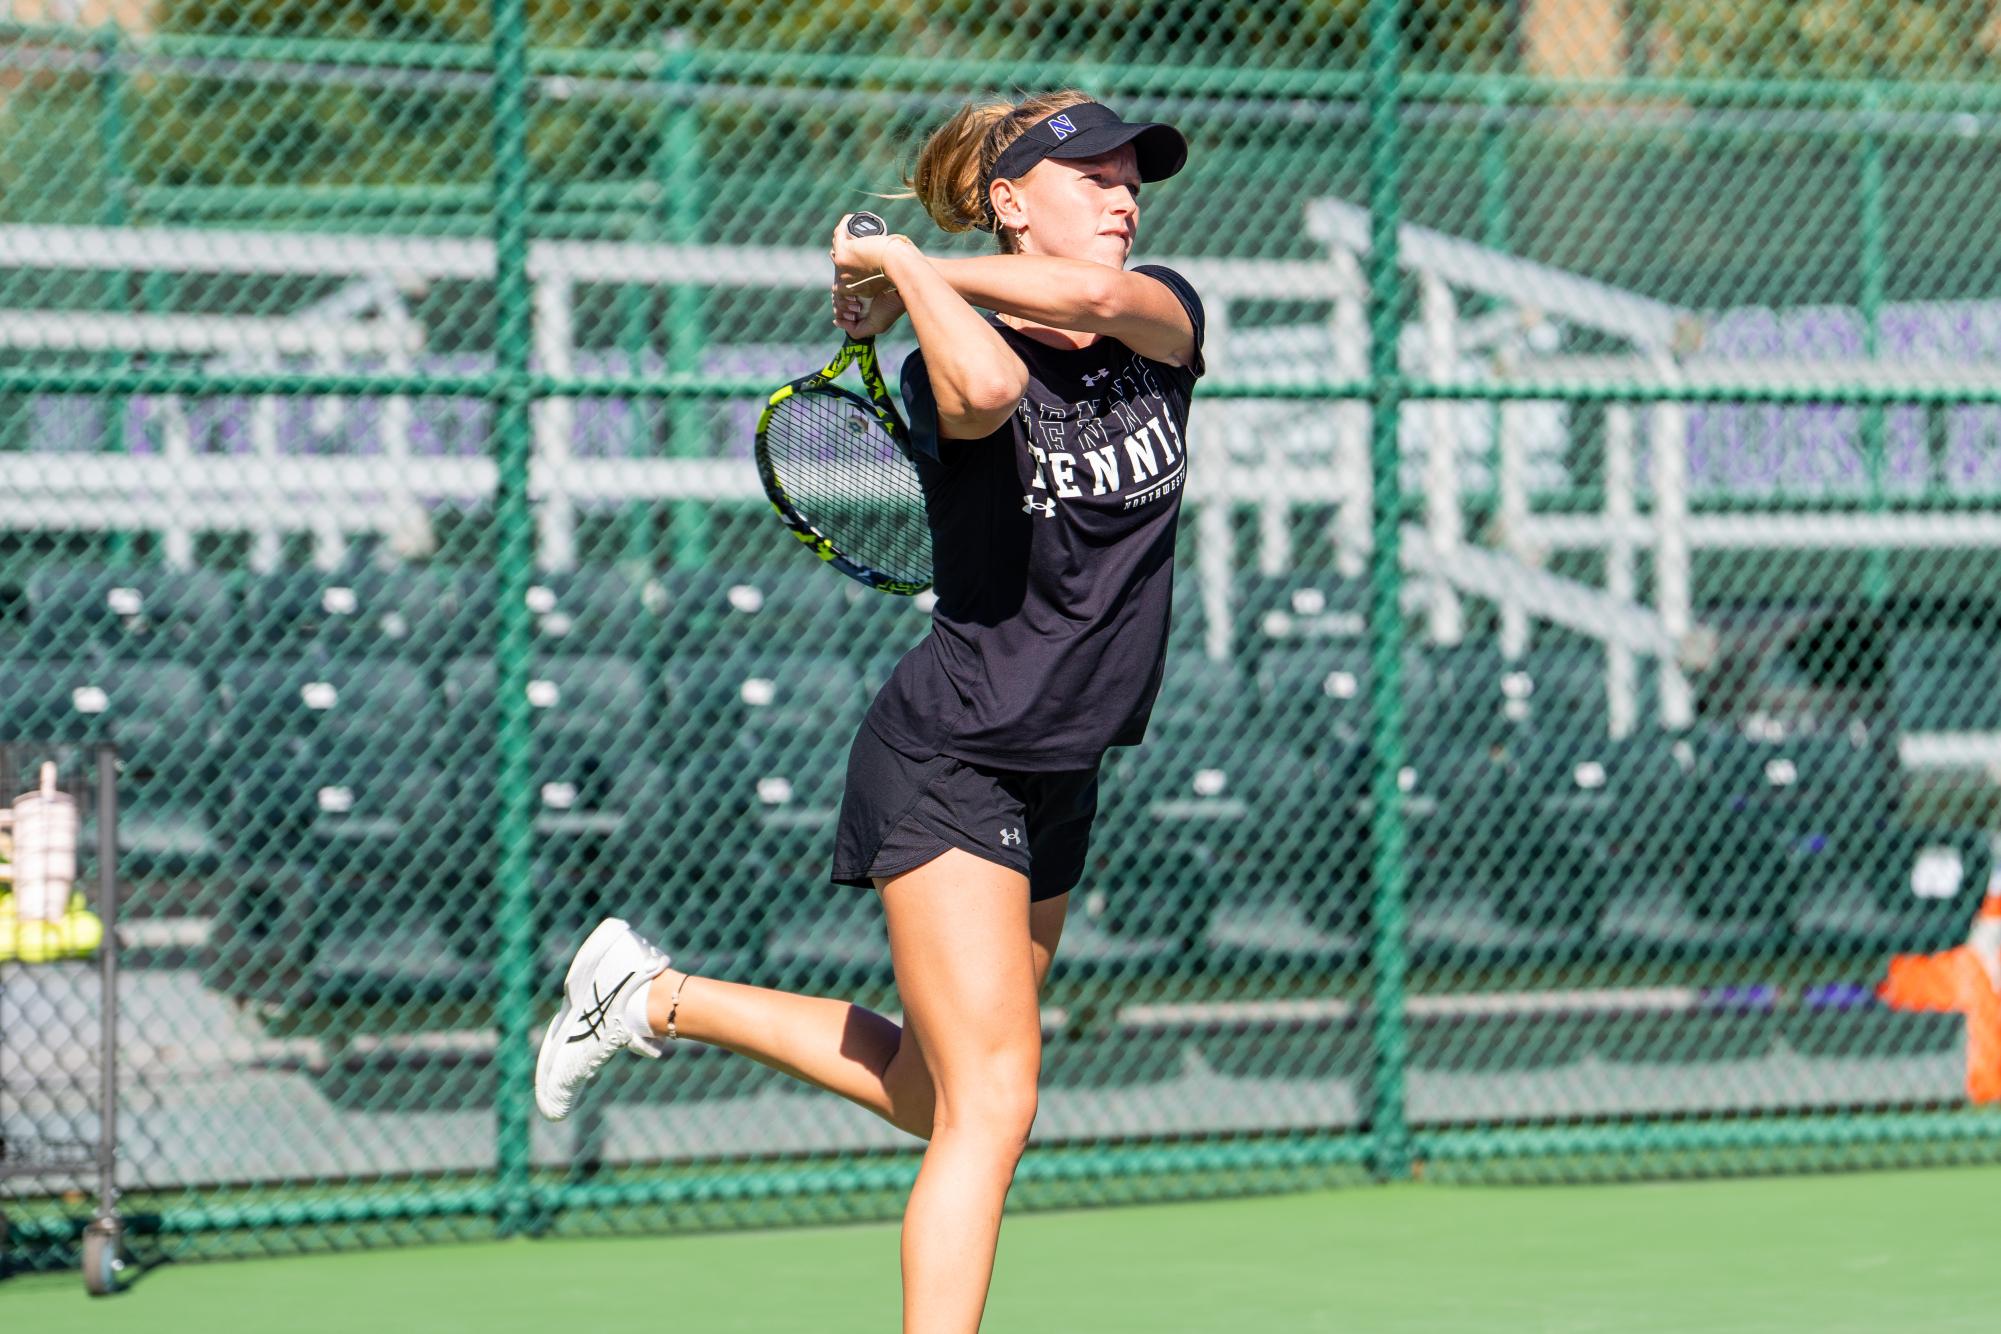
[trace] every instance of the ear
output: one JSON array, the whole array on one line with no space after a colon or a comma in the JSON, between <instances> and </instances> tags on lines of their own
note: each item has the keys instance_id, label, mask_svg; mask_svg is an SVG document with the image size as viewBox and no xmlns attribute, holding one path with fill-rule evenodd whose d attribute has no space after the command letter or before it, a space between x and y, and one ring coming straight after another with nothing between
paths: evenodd
<instances>
[{"instance_id":1,"label":"ear","mask_svg":"<svg viewBox=\"0 0 2001 1334\"><path fill-rule=\"evenodd\" d=\"M1014 181L1004 178L995 180L990 188L989 201L993 214L1003 229L1019 229L1026 225L1026 202L1022 192Z\"/></svg>"}]
</instances>

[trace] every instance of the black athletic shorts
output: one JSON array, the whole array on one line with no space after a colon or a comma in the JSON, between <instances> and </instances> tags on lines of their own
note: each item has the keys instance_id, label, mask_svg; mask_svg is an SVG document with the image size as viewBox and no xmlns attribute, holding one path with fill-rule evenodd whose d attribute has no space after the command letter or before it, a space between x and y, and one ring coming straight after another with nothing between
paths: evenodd
<instances>
[{"instance_id":1,"label":"black athletic shorts","mask_svg":"<svg viewBox=\"0 0 2001 1334\"><path fill-rule=\"evenodd\" d=\"M950 848L959 848L1028 876L1033 902L1068 893L1082 878L1098 793L1098 768L1055 772L1031 772L989 768L942 754L917 760L892 747L864 721L851 747L830 875L836 884L872 887L871 876L888 877L920 867Z\"/></svg>"}]
</instances>

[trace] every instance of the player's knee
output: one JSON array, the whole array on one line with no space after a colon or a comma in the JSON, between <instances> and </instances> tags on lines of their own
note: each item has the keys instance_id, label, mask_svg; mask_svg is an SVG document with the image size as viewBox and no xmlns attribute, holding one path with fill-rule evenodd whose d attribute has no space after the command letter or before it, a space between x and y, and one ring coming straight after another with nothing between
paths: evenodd
<instances>
[{"instance_id":1,"label":"player's knee","mask_svg":"<svg viewBox=\"0 0 2001 1334\"><path fill-rule=\"evenodd\" d=\"M990 1070L989 1077L980 1080L960 1098L941 1097L934 1114L933 1136L948 1134L973 1136L1001 1147L1019 1151L1027 1142L1039 1107L1035 1068L1017 1062Z\"/></svg>"}]
</instances>

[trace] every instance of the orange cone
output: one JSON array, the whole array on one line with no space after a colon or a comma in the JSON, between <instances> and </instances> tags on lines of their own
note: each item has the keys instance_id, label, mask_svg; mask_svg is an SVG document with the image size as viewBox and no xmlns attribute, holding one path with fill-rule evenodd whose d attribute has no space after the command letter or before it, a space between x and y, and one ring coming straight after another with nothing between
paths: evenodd
<instances>
[{"instance_id":1,"label":"orange cone","mask_svg":"<svg viewBox=\"0 0 2001 1334\"><path fill-rule=\"evenodd\" d=\"M1990 892L1978 910L1967 944L1935 955L1898 955L1891 960L1886 978L1876 990L1880 1000L1894 1008L1911 1011L1958 1012L1964 1016L1967 1036L1967 1087L1969 1098L1979 1103L2001 1102L2001 892Z\"/></svg>"}]
</instances>

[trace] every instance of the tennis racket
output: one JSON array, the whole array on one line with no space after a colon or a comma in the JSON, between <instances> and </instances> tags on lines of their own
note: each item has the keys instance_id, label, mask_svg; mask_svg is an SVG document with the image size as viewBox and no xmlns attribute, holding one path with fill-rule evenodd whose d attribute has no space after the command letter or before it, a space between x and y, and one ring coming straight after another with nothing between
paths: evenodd
<instances>
[{"instance_id":1,"label":"tennis racket","mask_svg":"<svg viewBox=\"0 0 2001 1334\"><path fill-rule=\"evenodd\" d=\"M932 553L922 490L909 450L908 431L878 367L873 337L849 337L826 367L775 390L759 417L754 454L762 486L783 524L820 559L846 575L885 593L910 595L926 591L932 581ZM846 227L854 237L885 234L888 228L879 216L864 211L851 216ZM832 383L852 364L858 371L866 397Z\"/></svg>"}]
</instances>

